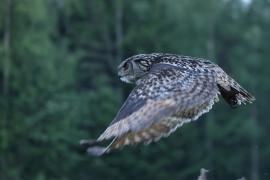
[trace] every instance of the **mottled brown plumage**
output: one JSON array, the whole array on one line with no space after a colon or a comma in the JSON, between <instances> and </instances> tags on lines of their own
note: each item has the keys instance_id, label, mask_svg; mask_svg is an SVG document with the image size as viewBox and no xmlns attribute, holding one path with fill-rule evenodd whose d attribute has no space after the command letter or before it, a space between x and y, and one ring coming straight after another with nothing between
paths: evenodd
<instances>
[{"instance_id":1,"label":"mottled brown plumage","mask_svg":"<svg viewBox=\"0 0 270 180\"><path fill-rule=\"evenodd\" d=\"M122 62L119 66L119 75L122 80L129 83L137 83L135 87L109 126L99 137L96 141L88 140L82 140L81 143L88 146L88 153L95 155L101 155L113 149L117 149L127 145L133 145L142 142L146 144L158 140L162 137L167 136L183 124L197 119L203 114L209 111L217 100L219 94L233 107L249 102L250 103L256 99L252 96L218 66L210 61L204 59L170 54L152 53L154 54L142 54L131 57ZM111 139L111 143L105 147L99 147L98 143Z\"/></svg>"}]
</instances>

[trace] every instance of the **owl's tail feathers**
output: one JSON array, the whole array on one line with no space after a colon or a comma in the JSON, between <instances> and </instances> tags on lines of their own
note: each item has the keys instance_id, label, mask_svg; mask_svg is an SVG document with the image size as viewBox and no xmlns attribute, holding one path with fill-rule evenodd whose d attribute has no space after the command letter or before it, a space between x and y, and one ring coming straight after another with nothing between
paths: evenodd
<instances>
[{"instance_id":1,"label":"owl's tail feathers","mask_svg":"<svg viewBox=\"0 0 270 180\"><path fill-rule=\"evenodd\" d=\"M88 140L82 139L84 140L80 140L80 142L79 142L82 147L86 149L87 153L94 156L100 156L106 153L107 152L109 152L109 147L110 145L106 147L102 146L99 146L99 144L102 143L96 140L86 139Z\"/></svg>"},{"instance_id":2,"label":"owl's tail feathers","mask_svg":"<svg viewBox=\"0 0 270 180\"><path fill-rule=\"evenodd\" d=\"M230 90L228 90L225 88L224 88L218 84L219 90L221 94L224 99L230 106L234 108L238 106L239 105L249 103L253 103L251 102L255 101L255 97L254 97L243 88L239 85L234 87L230 86Z\"/></svg>"}]
</instances>

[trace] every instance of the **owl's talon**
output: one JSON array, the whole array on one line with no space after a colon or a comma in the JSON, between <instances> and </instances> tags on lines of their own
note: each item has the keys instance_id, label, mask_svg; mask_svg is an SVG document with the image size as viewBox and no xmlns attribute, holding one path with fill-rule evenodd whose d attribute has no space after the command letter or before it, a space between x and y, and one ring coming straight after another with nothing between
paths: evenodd
<instances>
[{"instance_id":1,"label":"owl's talon","mask_svg":"<svg viewBox=\"0 0 270 180\"><path fill-rule=\"evenodd\" d=\"M83 139L79 141L79 144L82 145L92 145L96 143L96 141L95 140L87 139Z\"/></svg>"}]
</instances>

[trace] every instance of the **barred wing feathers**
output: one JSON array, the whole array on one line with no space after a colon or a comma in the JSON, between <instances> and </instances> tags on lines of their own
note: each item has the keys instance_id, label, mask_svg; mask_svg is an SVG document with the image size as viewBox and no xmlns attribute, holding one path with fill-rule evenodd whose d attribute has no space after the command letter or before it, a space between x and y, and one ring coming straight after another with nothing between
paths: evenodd
<instances>
[{"instance_id":1,"label":"barred wing feathers","mask_svg":"<svg viewBox=\"0 0 270 180\"><path fill-rule=\"evenodd\" d=\"M89 144L88 152L95 155L101 155L113 149L121 148L126 145L133 145L141 142L148 143L159 139L164 136L168 136L172 132L184 123L195 120L204 113L209 111L214 103L218 98L218 87L216 83L216 76L215 71L198 71L196 72L165 64L155 64L152 68L149 74L140 81L140 82L131 93L113 121L107 129L100 136L94 143ZM92 146L108 139L112 139L111 143L106 147Z\"/></svg>"}]
</instances>

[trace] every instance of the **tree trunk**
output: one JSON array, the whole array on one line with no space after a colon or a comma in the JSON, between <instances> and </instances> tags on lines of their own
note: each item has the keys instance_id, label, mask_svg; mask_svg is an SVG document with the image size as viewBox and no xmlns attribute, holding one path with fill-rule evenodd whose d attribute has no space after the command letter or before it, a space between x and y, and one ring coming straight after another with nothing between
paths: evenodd
<instances>
[{"instance_id":1,"label":"tree trunk","mask_svg":"<svg viewBox=\"0 0 270 180\"><path fill-rule=\"evenodd\" d=\"M123 1L121 0L116 0L115 6L116 4L115 11L115 37L116 53L115 60L116 58L116 63L119 64L123 59L123 44L122 46L123 40ZM123 100L124 99L128 96L130 90L124 87L121 87L120 89L122 96Z\"/></svg>"},{"instance_id":2,"label":"tree trunk","mask_svg":"<svg viewBox=\"0 0 270 180\"><path fill-rule=\"evenodd\" d=\"M3 83L3 93L4 95L8 95L9 91L9 85L10 59L11 59L10 52L10 31L11 17L10 19L11 13L11 0L5 0L5 6L4 11L5 9L4 15L5 19L3 20L5 21L4 28L4 58L3 75L4 78Z\"/></svg>"},{"instance_id":3,"label":"tree trunk","mask_svg":"<svg viewBox=\"0 0 270 180\"><path fill-rule=\"evenodd\" d=\"M7 156L6 151L8 144L8 132L7 125L8 121L9 101L9 88L10 68L11 54L10 50L11 34L10 30L11 22L11 0L5 0L4 9L4 32L3 43L4 47L3 70L3 97L4 103L3 101L4 107L3 116L1 126L1 140L2 138L1 145L1 152L2 150L0 162L1 161L0 175L1 173L1 179L5 180L7 175L6 174L8 168L7 165Z\"/></svg>"},{"instance_id":4,"label":"tree trunk","mask_svg":"<svg viewBox=\"0 0 270 180\"><path fill-rule=\"evenodd\" d=\"M255 136L257 136L252 138L251 147L251 180L259 180L259 152L257 138L258 133L257 128L258 128L257 121L257 109L254 105L251 114L251 120L255 121L254 122L255 128L256 129Z\"/></svg>"},{"instance_id":5,"label":"tree trunk","mask_svg":"<svg viewBox=\"0 0 270 180\"><path fill-rule=\"evenodd\" d=\"M123 36L123 4L122 0L118 0L116 1L115 16L115 28L116 46L116 59L118 63L122 60L123 56L123 50L122 46Z\"/></svg>"}]
</instances>

